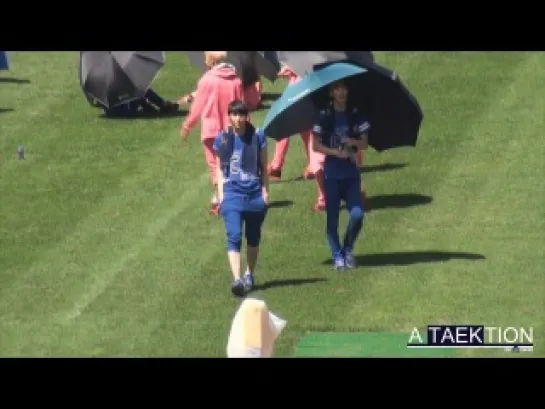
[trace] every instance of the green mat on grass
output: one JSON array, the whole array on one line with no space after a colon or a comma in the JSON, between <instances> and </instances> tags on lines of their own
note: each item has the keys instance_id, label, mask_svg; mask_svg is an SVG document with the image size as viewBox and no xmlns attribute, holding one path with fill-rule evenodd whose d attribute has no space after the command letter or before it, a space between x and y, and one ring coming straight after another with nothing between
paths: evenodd
<instances>
[{"instance_id":1,"label":"green mat on grass","mask_svg":"<svg viewBox=\"0 0 545 409\"><path fill-rule=\"evenodd\" d=\"M401 333L369 332L367 333L311 333L302 337L297 348L295 355L297 357L416 357L451 357L456 355L455 349L413 349L407 348L407 342L410 335Z\"/></svg>"}]
</instances>

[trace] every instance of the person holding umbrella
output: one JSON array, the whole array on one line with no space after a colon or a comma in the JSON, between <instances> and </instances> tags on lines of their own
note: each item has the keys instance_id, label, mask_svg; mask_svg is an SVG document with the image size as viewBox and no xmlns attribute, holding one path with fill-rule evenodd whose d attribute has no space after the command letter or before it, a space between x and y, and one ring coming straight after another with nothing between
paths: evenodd
<instances>
[{"instance_id":1,"label":"person holding umbrella","mask_svg":"<svg viewBox=\"0 0 545 409\"><path fill-rule=\"evenodd\" d=\"M331 101L325 109L321 110L317 120L313 127L314 138L313 143L314 150L325 155L324 169L326 204L326 230L335 270L342 270L355 267L355 260L353 252L354 246L362 227L364 215L363 203L360 191L361 177L356 161L356 149L362 150L367 148L367 133L370 129L370 124L361 116L356 108L348 105L349 91L342 79L333 83L330 87L330 93ZM338 230L341 201L344 201L349 212L349 221L342 246L340 242Z\"/></svg>"},{"instance_id":2,"label":"person holding umbrella","mask_svg":"<svg viewBox=\"0 0 545 409\"><path fill-rule=\"evenodd\" d=\"M225 62L227 51L205 51L205 62L209 68L198 82L189 113L181 127L180 134L182 140L187 140L190 132L200 119L201 125L201 137L210 178L213 188L210 213L218 216L219 206L216 159L213 147L214 141L219 132L228 127L229 123L228 107L233 100L244 100L244 92L242 82L238 76L234 66Z\"/></svg>"},{"instance_id":3,"label":"person holding umbrella","mask_svg":"<svg viewBox=\"0 0 545 409\"><path fill-rule=\"evenodd\" d=\"M254 127L248 120L249 108L243 101L235 100L228 105L228 112L230 126L215 138L213 146L216 157L217 178L220 207L220 214L224 220L227 239L227 252L233 278L232 287L232 293L236 296L242 296L254 286L254 274L258 257L262 225L265 219L269 202L269 184L266 170L267 160L267 140L263 131ZM244 223L247 244L246 269L245 275L241 278L241 263L240 254L242 239L242 229Z\"/></svg>"}]
</instances>

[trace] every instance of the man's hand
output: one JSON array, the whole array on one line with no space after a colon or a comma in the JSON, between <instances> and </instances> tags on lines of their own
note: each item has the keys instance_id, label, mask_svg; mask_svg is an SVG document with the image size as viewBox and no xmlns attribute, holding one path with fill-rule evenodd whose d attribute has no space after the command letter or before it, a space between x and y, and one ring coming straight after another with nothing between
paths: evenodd
<instances>
[{"instance_id":1,"label":"man's hand","mask_svg":"<svg viewBox=\"0 0 545 409\"><path fill-rule=\"evenodd\" d=\"M180 132L180 138L182 142L186 142L189 135L189 131L185 126L185 124L184 124L181 129Z\"/></svg>"},{"instance_id":2,"label":"man's hand","mask_svg":"<svg viewBox=\"0 0 545 409\"><path fill-rule=\"evenodd\" d=\"M194 98L192 94L188 94L180 98L178 101L179 104L190 104L192 101L193 103Z\"/></svg>"},{"instance_id":3,"label":"man's hand","mask_svg":"<svg viewBox=\"0 0 545 409\"><path fill-rule=\"evenodd\" d=\"M265 203L268 206L270 202L269 194L267 190L264 189L262 192L262 196Z\"/></svg>"},{"instance_id":4,"label":"man's hand","mask_svg":"<svg viewBox=\"0 0 545 409\"><path fill-rule=\"evenodd\" d=\"M346 151L342 149L339 149L334 151L335 152L335 156L341 159L346 159L350 156L349 155Z\"/></svg>"}]
</instances>

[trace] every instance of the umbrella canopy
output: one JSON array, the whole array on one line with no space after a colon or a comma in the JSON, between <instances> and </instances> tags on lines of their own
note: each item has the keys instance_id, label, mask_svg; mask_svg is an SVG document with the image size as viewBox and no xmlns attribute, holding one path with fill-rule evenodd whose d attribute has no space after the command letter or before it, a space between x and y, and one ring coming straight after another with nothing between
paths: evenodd
<instances>
[{"instance_id":1,"label":"umbrella canopy","mask_svg":"<svg viewBox=\"0 0 545 409\"><path fill-rule=\"evenodd\" d=\"M227 62L234 65L240 78L245 86L250 85L258 81L261 75L272 81L276 80L278 71L273 61L268 58L273 56L264 56L269 52L246 51L227 51ZM190 63L199 69L203 72L207 70L204 60L204 51L184 51L188 56Z\"/></svg>"},{"instance_id":2,"label":"umbrella canopy","mask_svg":"<svg viewBox=\"0 0 545 409\"><path fill-rule=\"evenodd\" d=\"M275 81L277 77L277 73L281 70L281 65L278 54L278 51L258 51L259 56L260 58L256 58L259 69L263 76L272 81Z\"/></svg>"},{"instance_id":3,"label":"umbrella canopy","mask_svg":"<svg viewBox=\"0 0 545 409\"><path fill-rule=\"evenodd\" d=\"M349 105L357 107L370 123L371 127L368 137L370 146L379 151L402 146L415 146L418 134L423 117L422 112L416 100L404 86L396 75L386 68L374 65L366 68L354 64L342 63L328 63L307 75L300 81L288 87L283 94L271 107L265 119L263 127L267 135L278 140L311 129L319 111L329 104L329 85L338 80L344 80L349 90Z\"/></svg>"},{"instance_id":4,"label":"umbrella canopy","mask_svg":"<svg viewBox=\"0 0 545 409\"><path fill-rule=\"evenodd\" d=\"M97 102L104 107L109 108L138 98L143 97L165 62L165 53L161 51L82 51L80 57L79 76L81 86L88 100Z\"/></svg>"},{"instance_id":5,"label":"umbrella canopy","mask_svg":"<svg viewBox=\"0 0 545 409\"><path fill-rule=\"evenodd\" d=\"M336 62L348 60L361 64L371 63L374 62L374 57L371 51L277 51L279 60L292 68L298 75L303 76L313 71L313 67L320 64L332 62Z\"/></svg>"}]
</instances>

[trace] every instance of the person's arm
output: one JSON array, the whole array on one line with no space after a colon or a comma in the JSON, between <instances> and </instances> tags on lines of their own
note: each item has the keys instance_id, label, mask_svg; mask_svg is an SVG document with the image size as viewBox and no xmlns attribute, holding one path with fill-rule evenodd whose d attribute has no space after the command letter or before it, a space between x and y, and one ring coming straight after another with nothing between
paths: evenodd
<instances>
[{"instance_id":1,"label":"person's arm","mask_svg":"<svg viewBox=\"0 0 545 409\"><path fill-rule=\"evenodd\" d=\"M219 154L219 150L221 146L222 136L223 138L223 133L221 132L216 138L213 145L213 149L216 156L216 182L217 184L218 200L220 204L223 200L224 177L222 168L221 159Z\"/></svg>"},{"instance_id":2,"label":"person's arm","mask_svg":"<svg viewBox=\"0 0 545 409\"><path fill-rule=\"evenodd\" d=\"M224 177L221 165L221 161L220 157L216 154L216 178L218 197L218 203L222 203L223 199L224 181Z\"/></svg>"},{"instance_id":3,"label":"person's arm","mask_svg":"<svg viewBox=\"0 0 545 409\"><path fill-rule=\"evenodd\" d=\"M199 120L205 105L207 98L207 94L206 83L201 80L198 85L195 97L191 106L190 111L182 127L183 131L187 134L192 130Z\"/></svg>"},{"instance_id":4,"label":"person's arm","mask_svg":"<svg viewBox=\"0 0 545 409\"><path fill-rule=\"evenodd\" d=\"M260 174L262 186L262 193L265 203L269 205L269 178L267 166L268 157L267 148L267 141L264 133L261 129L259 132L260 154L260 160L261 170Z\"/></svg>"}]
</instances>

